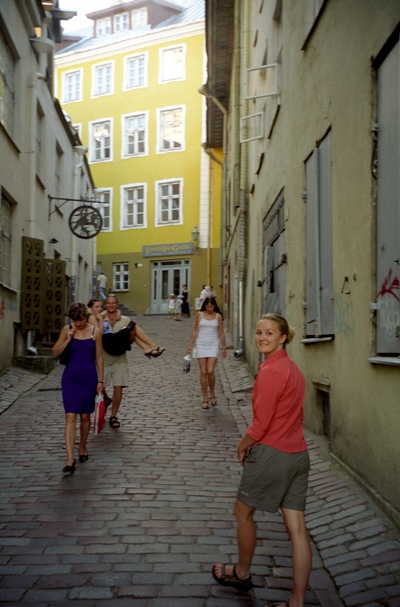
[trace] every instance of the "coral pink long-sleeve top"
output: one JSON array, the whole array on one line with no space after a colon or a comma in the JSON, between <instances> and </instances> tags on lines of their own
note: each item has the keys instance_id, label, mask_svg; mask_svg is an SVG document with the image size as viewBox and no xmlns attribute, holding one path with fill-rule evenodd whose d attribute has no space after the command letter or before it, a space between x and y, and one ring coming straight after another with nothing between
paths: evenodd
<instances>
[{"instance_id":1,"label":"coral pink long-sleeve top","mask_svg":"<svg viewBox=\"0 0 400 607\"><path fill-rule=\"evenodd\" d=\"M305 380L297 365L289 358L286 350L280 350L267 358L260 366L259 372L256 378L252 396L253 420L246 433L258 444L265 444L289 454L308 450L303 431L303 405L305 389Z\"/></svg>"}]
</instances>

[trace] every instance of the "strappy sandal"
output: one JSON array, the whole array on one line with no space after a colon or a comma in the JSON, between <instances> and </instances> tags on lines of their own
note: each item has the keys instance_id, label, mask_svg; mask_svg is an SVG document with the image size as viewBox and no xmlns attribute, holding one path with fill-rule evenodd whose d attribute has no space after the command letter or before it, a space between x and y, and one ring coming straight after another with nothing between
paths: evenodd
<instances>
[{"instance_id":1,"label":"strappy sandal","mask_svg":"<svg viewBox=\"0 0 400 607\"><path fill-rule=\"evenodd\" d=\"M214 397L216 396L212 397L211 396L210 403L212 406L216 406L217 404L217 399Z\"/></svg>"},{"instance_id":2,"label":"strappy sandal","mask_svg":"<svg viewBox=\"0 0 400 607\"><path fill-rule=\"evenodd\" d=\"M236 572L236 565L233 566L231 574L228 574L226 570L227 567L231 567L231 565L222 565L222 571L220 575L217 574L216 569L217 565L215 564L212 569L212 574L217 583L224 586L231 586L242 592L248 592L253 586L251 575L244 579L239 578Z\"/></svg>"},{"instance_id":3,"label":"strappy sandal","mask_svg":"<svg viewBox=\"0 0 400 607\"><path fill-rule=\"evenodd\" d=\"M202 409L208 409L209 407L208 402L206 401L204 401L201 406Z\"/></svg>"},{"instance_id":4,"label":"strappy sandal","mask_svg":"<svg viewBox=\"0 0 400 607\"><path fill-rule=\"evenodd\" d=\"M156 347L158 348L154 348L148 352L145 352L145 356L150 359L151 358L156 358L162 355L165 350L165 348L164 348Z\"/></svg>"},{"instance_id":5,"label":"strappy sandal","mask_svg":"<svg viewBox=\"0 0 400 607\"><path fill-rule=\"evenodd\" d=\"M120 427L120 423L116 416L111 416L109 419L109 423L110 427L114 428L118 428Z\"/></svg>"}]
</instances>

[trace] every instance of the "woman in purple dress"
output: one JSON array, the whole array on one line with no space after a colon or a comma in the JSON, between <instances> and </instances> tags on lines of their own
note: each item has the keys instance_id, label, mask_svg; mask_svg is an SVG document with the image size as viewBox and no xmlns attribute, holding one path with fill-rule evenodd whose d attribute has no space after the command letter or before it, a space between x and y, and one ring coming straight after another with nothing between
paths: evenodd
<instances>
[{"instance_id":1,"label":"woman in purple dress","mask_svg":"<svg viewBox=\"0 0 400 607\"><path fill-rule=\"evenodd\" d=\"M57 341L54 345L52 351L55 358L59 357L67 346L71 348L69 361L64 370L61 383L64 408L66 417L65 430L66 456L67 454L66 464L63 470L63 475L69 475L74 472L76 464L74 450L77 416L80 415L80 428L79 461L84 462L88 460L88 453L86 447L86 443L90 428L90 416L94 411L96 394L103 392L104 378L104 369L101 331L87 322L91 312L84 303L78 302L70 306L68 316L72 319L72 324L64 326Z\"/></svg>"}]
</instances>

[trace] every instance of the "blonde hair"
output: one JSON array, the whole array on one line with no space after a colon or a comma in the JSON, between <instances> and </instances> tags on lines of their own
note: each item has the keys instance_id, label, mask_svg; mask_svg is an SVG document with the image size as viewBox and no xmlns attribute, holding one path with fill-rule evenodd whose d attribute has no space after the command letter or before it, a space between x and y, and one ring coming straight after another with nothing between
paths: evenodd
<instances>
[{"instance_id":1,"label":"blonde hair","mask_svg":"<svg viewBox=\"0 0 400 607\"><path fill-rule=\"evenodd\" d=\"M286 343L290 343L293 338L295 333L293 327L290 326L286 318L281 315L277 313L267 313L262 316L261 320L269 320L275 323L278 327L281 335L286 335L286 340L284 344L284 348Z\"/></svg>"}]
</instances>

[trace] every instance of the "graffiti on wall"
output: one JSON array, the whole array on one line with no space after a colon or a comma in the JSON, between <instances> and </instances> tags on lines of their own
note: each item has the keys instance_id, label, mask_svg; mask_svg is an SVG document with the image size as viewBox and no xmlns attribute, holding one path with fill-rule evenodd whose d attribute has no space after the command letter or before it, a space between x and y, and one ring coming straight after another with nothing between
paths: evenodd
<instances>
[{"instance_id":1,"label":"graffiti on wall","mask_svg":"<svg viewBox=\"0 0 400 607\"><path fill-rule=\"evenodd\" d=\"M392 339L398 336L397 333L400 326L400 284L399 277L393 274L391 268L390 268L382 283L381 287L378 293L378 308L380 316L381 325L387 339Z\"/></svg>"},{"instance_id":2,"label":"graffiti on wall","mask_svg":"<svg viewBox=\"0 0 400 607\"><path fill-rule=\"evenodd\" d=\"M6 312L15 313L17 309L17 305L15 297L8 298L6 297L0 297L0 320L4 320L6 316Z\"/></svg>"},{"instance_id":3,"label":"graffiti on wall","mask_svg":"<svg viewBox=\"0 0 400 607\"><path fill-rule=\"evenodd\" d=\"M338 333L344 335L348 335L352 333L354 327L353 314L353 305L352 301L347 298L342 294L335 298L335 327Z\"/></svg>"}]
</instances>

